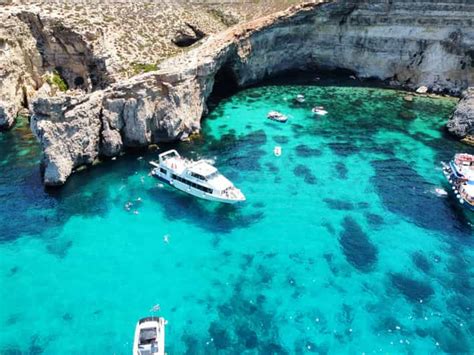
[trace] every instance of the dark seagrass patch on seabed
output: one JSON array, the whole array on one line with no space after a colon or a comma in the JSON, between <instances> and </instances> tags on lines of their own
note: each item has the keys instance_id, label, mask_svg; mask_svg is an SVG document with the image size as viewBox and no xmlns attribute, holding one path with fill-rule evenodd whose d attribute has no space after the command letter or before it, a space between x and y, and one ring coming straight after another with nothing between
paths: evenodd
<instances>
[{"instance_id":1,"label":"dark seagrass patch on seabed","mask_svg":"<svg viewBox=\"0 0 474 355\"><path fill-rule=\"evenodd\" d=\"M323 199L323 200L330 209L337 210L347 211L355 209L354 208L354 206L351 202L343 200L328 198Z\"/></svg>"},{"instance_id":2,"label":"dark seagrass patch on seabed","mask_svg":"<svg viewBox=\"0 0 474 355\"><path fill-rule=\"evenodd\" d=\"M336 162L334 167L335 171L335 175L339 178L338 179L344 180L347 179L348 171L348 169L344 163L339 161L340 162Z\"/></svg>"},{"instance_id":3,"label":"dark seagrass patch on seabed","mask_svg":"<svg viewBox=\"0 0 474 355\"><path fill-rule=\"evenodd\" d=\"M159 190L155 189L147 190L150 198L159 202L167 206L164 212L169 220L185 220L195 225L200 228L213 232L228 233L237 228L246 228L262 219L265 215L261 210L251 213L244 213L242 209L232 205L214 205L208 206L205 201L197 199L195 197L185 194L170 187L165 187Z\"/></svg>"},{"instance_id":4,"label":"dark seagrass patch on seabed","mask_svg":"<svg viewBox=\"0 0 474 355\"><path fill-rule=\"evenodd\" d=\"M351 216L346 216L342 224L343 230L340 236L339 241L348 262L360 271L367 272L372 269L377 260L377 249L371 242L368 236L364 232L357 222Z\"/></svg>"},{"instance_id":5,"label":"dark seagrass patch on seabed","mask_svg":"<svg viewBox=\"0 0 474 355\"><path fill-rule=\"evenodd\" d=\"M313 174L310 169L306 166L300 164L295 167L293 171L295 176L303 178L303 179L307 184L311 184L313 185L317 183L317 179Z\"/></svg>"},{"instance_id":6,"label":"dark seagrass patch on seabed","mask_svg":"<svg viewBox=\"0 0 474 355\"><path fill-rule=\"evenodd\" d=\"M383 217L377 214L369 212L367 212L363 215L365 215L367 222L370 226L376 228L381 226L385 223Z\"/></svg>"},{"instance_id":7,"label":"dark seagrass patch on seabed","mask_svg":"<svg viewBox=\"0 0 474 355\"><path fill-rule=\"evenodd\" d=\"M434 294L434 290L429 283L411 278L401 273L394 273L390 275L390 279L393 286L399 291L411 302L416 303L423 302L428 299Z\"/></svg>"},{"instance_id":8,"label":"dark seagrass patch on seabed","mask_svg":"<svg viewBox=\"0 0 474 355\"><path fill-rule=\"evenodd\" d=\"M418 252L414 252L412 255L412 260L415 266L420 270L426 273L430 272L431 268L431 264L427 258L419 251Z\"/></svg>"},{"instance_id":9,"label":"dark seagrass patch on seabed","mask_svg":"<svg viewBox=\"0 0 474 355\"><path fill-rule=\"evenodd\" d=\"M243 270L241 275L235 281L231 296L220 303L211 305L211 309L217 310L218 319L210 323L207 336L196 337L186 332L182 339L187 348L187 353L221 353L238 354L247 352L281 354L289 353L279 342L279 322L275 317L274 312L266 312L267 297L262 293L255 293L255 285L260 285L258 289L262 292L269 287L268 280L261 275L269 274L270 279L274 271L269 269L262 264L253 262L247 269ZM246 264L250 257L246 256L243 260Z\"/></svg>"},{"instance_id":10,"label":"dark seagrass patch on seabed","mask_svg":"<svg viewBox=\"0 0 474 355\"><path fill-rule=\"evenodd\" d=\"M270 162L266 162L268 163L265 163L265 165L268 169L270 172L275 174L279 172L280 169L274 164Z\"/></svg>"},{"instance_id":11,"label":"dark seagrass patch on seabed","mask_svg":"<svg viewBox=\"0 0 474 355\"><path fill-rule=\"evenodd\" d=\"M15 275L19 272L20 269L19 266L13 266L15 267L11 267L9 271L9 276L11 277Z\"/></svg>"},{"instance_id":12,"label":"dark seagrass patch on seabed","mask_svg":"<svg viewBox=\"0 0 474 355\"><path fill-rule=\"evenodd\" d=\"M302 157L314 157L323 155L321 150L316 148L312 148L304 144L301 144L297 146L296 145L295 149L297 156Z\"/></svg>"},{"instance_id":13,"label":"dark seagrass patch on seabed","mask_svg":"<svg viewBox=\"0 0 474 355\"><path fill-rule=\"evenodd\" d=\"M440 199L435 194L426 193L434 188L433 184L427 181L421 176L417 172L411 165L399 159L391 158L391 159L371 161L371 163L375 170L375 175L371 180L384 205L392 212L403 216L424 228L432 230L437 230L459 236L467 237L471 235L471 229L463 214L457 213L457 210L451 207L452 199Z\"/></svg>"},{"instance_id":14,"label":"dark seagrass patch on seabed","mask_svg":"<svg viewBox=\"0 0 474 355\"><path fill-rule=\"evenodd\" d=\"M272 137L275 142L279 144L285 144L289 142L289 138L286 136L281 135L277 135Z\"/></svg>"},{"instance_id":15,"label":"dark seagrass patch on seabed","mask_svg":"<svg viewBox=\"0 0 474 355\"><path fill-rule=\"evenodd\" d=\"M327 144L327 145L331 150L334 153L339 156L343 157L347 157L358 152L359 150L357 146L353 143L349 142L332 142Z\"/></svg>"},{"instance_id":16,"label":"dark seagrass patch on seabed","mask_svg":"<svg viewBox=\"0 0 474 355\"><path fill-rule=\"evenodd\" d=\"M67 254L70 248L72 247L73 243L71 240L55 240L48 244L46 248L48 252L62 259L62 258L66 257Z\"/></svg>"},{"instance_id":17,"label":"dark seagrass patch on seabed","mask_svg":"<svg viewBox=\"0 0 474 355\"><path fill-rule=\"evenodd\" d=\"M440 347L445 353L454 354L467 354L472 351L472 336L469 330L464 326L460 326L459 322L453 319L444 319L441 323L441 325L429 331L437 341Z\"/></svg>"}]
</instances>

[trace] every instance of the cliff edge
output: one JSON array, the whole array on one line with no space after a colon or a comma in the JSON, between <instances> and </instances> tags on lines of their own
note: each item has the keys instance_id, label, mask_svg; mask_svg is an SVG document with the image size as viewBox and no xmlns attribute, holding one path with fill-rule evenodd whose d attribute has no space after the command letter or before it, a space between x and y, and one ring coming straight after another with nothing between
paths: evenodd
<instances>
[{"instance_id":1,"label":"cliff edge","mask_svg":"<svg viewBox=\"0 0 474 355\"><path fill-rule=\"evenodd\" d=\"M271 0L262 4L221 1L213 2L200 1L192 4L177 1L115 0L9 0L0 2L0 109L0 130L10 128L18 114L27 114L31 103L38 96L55 96L64 92L88 93L105 88L112 83L120 81L141 73L157 70L158 64L169 57L185 53L193 46L199 45L201 39L211 34L220 32L231 26L265 14L287 8L287 0Z\"/></svg>"},{"instance_id":2,"label":"cliff edge","mask_svg":"<svg viewBox=\"0 0 474 355\"><path fill-rule=\"evenodd\" d=\"M228 85L244 86L285 71L294 69L311 71L315 68L335 69L340 68L349 69L362 78L374 77L414 89L423 85L431 91L458 94L474 84L474 5L464 1L448 0L442 1L375 0L371 1L336 1L320 4L312 3L293 7L285 11L233 27L223 32L206 38L200 46L174 58L162 62L155 71L114 83L105 89L82 95L38 99L34 102L31 128L38 138L44 153L45 181L47 185L63 184L75 168L83 164L91 164L98 156L115 156L127 147L145 146L151 143L180 139L200 130L200 119L206 112L206 102L216 82L226 80Z\"/></svg>"}]
</instances>

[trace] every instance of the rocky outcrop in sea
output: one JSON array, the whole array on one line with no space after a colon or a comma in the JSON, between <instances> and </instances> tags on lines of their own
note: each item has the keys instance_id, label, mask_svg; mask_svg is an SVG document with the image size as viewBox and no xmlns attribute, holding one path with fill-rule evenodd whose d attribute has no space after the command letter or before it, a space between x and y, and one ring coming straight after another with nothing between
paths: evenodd
<instances>
[{"instance_id":1,"label":"rocky outcrop in sea","mask_svg":"<svg viewBox=\"0 0 474 355\"><path fill-rule=\"evenodd\" d=\"M454 135L460 138L464 138L468 135L474 135L474 86L465 91L461 100L458 104L454 113L451 118L447 124L448 131Z\"/></svg>"},{"instance_id":2,"label":"rocky outcrop in sea","mask_svg":"<svg viewBox=\"0 0 474 355\"><path fill-rule=\"evenodd\" d=\"M412 1L400 0L388 1L337 1L319 4L313 3L297 6L283 12L236 26L224 32L205 38L200 46L160 64L156 71L113 83L104 89L80 95L42 96L34 101L31 128L38 138L44 153L44 178L47 185L63 184L74 169L84 164L91 164L97 157L118 155L125 147L138 147L160 142L181 139L200 130L200 120L207 111L206 102L216 85L243 87L288 70L347 69L360 78L375 78L411 89L426 86L429 91L458 95L474 83L474 16L474 4L452 0L442 2L423 0Z\"/></svg>"}]
</instances>

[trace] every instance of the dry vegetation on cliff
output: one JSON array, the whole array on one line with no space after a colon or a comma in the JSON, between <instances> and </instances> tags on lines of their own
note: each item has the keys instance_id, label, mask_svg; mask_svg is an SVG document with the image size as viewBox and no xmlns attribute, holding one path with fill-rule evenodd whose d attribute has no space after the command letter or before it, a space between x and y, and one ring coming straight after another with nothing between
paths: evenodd
<instances>
[{"instance_id":1,"label":"dry vegetation on cliff","mask_svg":"<svg viewBox=\"0 0 474 355\"><path fill-rule=\"evenodd\" d=\"M196 35L187 23L207 35L221 31L232 25L284 9L293 4L301 3L301 0L245 1L194 1L124 0L117 1L111 0L45 0L39 1L17 0L12 3L13 11L32 11L40 14L44 18L57 19L66 27L84 36L94 49L95 54L106 58L107 66L113 74L115 80L151 70L164 59L188 50L173 43L174 38L181 35L192 37Z\"/></svg>"},{"instance_id":2,"label":"dry vegetation on cliff","mask_svg":"<svg viewBox=\"0 0 474 355\"><path fill-rule=\"evenodd\" d=\"M261 0L239 1L230 0L200 1L120 0L0 0L0 78L2 82L0 89L0 130L10 128L17 114L28 107L38 94L53 96L69 88L68 94L88 92L104 88L113 83L144 72L154 71L163 60L187 51L192 47L199 46L202 38L222 31L235 24L286 8L303 0Z\"/></svg>"}]
</instances>

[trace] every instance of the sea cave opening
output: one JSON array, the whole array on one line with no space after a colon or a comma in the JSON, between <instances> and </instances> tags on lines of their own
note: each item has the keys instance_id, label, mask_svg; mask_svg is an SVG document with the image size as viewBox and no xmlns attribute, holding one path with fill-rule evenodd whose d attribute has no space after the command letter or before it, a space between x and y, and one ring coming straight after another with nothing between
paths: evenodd
<instances>
[{"instance_id":1,"label":"sea cave opening","mask_svg":"<svg viewBox=\"0 0 474 355\"><path fill-rule=\"evenodd\" d=\"M229 97L237 93L240 88L239 87L235 71L233 69L230 63L225 63L218 71L215 76L213 88L207 102L210 111L217 106L221 100Z\"/></svg>"}]
</instances>

